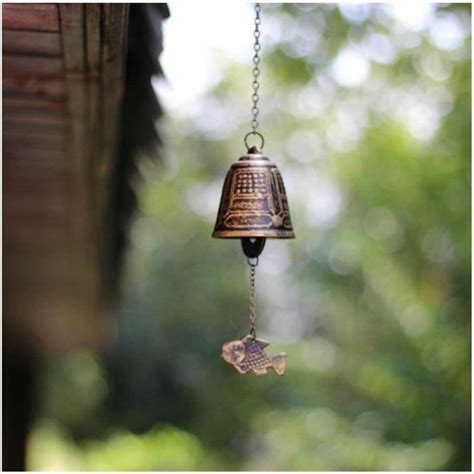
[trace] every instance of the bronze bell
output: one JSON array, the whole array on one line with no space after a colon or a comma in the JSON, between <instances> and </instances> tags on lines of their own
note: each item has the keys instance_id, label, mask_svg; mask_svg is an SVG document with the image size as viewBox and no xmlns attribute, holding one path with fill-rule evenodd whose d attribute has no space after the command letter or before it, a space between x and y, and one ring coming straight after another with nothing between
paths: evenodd
<instances>
[{"instance_id":1,"label":"bronze bell","mask_svg":"<svg viewBox=\"0 0 474 474\"><path fill-rule=\"evenodd\" d=\"M220 238L241 238L244 252L249 258L256 258L264 248L266 238L294 238L288 202L282 177L276 165L256 147L251 147L248 152L232 165L226 176L223 187L220 205L214 230L213 237Z\"/></svg>"}]
</instances>

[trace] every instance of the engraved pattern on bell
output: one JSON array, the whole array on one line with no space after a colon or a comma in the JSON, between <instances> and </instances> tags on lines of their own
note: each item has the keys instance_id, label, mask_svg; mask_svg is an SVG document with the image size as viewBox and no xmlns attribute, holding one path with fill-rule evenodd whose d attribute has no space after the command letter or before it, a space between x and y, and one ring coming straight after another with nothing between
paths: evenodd
<instances>
[{"instance_id":1,"label":"engraved pattern on bell","mask_svg":"<svg viewBox=\"0 0 474 474\"><path fill-rule=\"evenodd\" d=\"M288 202L282 177L277 167L267 157L260 153L248 153L231 166L224 182L220 206L214 230L213 237L226 238L262 237L271 238L294 238Z\"/></svg>"}]
</instances>

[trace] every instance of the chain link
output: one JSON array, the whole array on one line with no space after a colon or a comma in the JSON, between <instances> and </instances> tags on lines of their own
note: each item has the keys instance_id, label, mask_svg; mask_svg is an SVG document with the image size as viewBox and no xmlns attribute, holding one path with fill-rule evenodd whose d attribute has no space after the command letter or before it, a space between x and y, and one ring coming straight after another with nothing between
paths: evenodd
<instances>
[{"instance_id":1,"label":"chain link","mask_svg":"<svg viewBox=\"0 0 474 474\"><path fill-rule=\"evenodd\" d=\"M254 66L252 71L253 77L252 87L253 91L251 98L252 100L252 106L251 111L252 117L251 124L252 132L255 134L259 125L258 119L259 111L258 105L259 99L259 95L258 93L260 85L259 81L260 71L260 51L261 47L260 40L260 28L261 19L260 15L261 7L259 3L256 3L254 7L255 15L255 22L254 37L255 39L253 48L254 50L253 62Z\"/></svg>"},{"instance_id":2,"label":"chain link","mask_svg":"<svg viewBox=\"0 0 474 474\"><path fill-rule=\"evenodd\" d=\"M254 8L255 13L254 44L253 48L254 50L253 62L254 66L252 71L253 77L252 86L253 92L251 97L252 101L251 115L252 113L251 127L252 131L247 134L244 140L248 149L247 139L249 135L258 135L261 139L261 148L263 148L264 142L263 136L257 131L259 124L258 120L259 110L258 106L259 98L258 92L260 85L259 81L260 71L260 52L261 48L260 39L260 32L261 16L260 18L261 7L260 3L255 3ZM258 257L255 259L247 259L250 269L250 304L249 308L250 326L250 334L254 339L256 336L256 312L255 289L255 279L256 267L258 264Z\"/></svg>"},{"instance_id":3,"label":"chain link","mask_svg":"<svg viewBox=\"0 0 474 474\"><path fill-rule=\"evenodd\" d=\"M250 304L249 308L250 326L250 334L254 339L256 336L256 311L255 288L255 277L256 267L258 264L258 258L252 260L250 259L247 260L250 267Z\"/></svg>"}]
</instances>

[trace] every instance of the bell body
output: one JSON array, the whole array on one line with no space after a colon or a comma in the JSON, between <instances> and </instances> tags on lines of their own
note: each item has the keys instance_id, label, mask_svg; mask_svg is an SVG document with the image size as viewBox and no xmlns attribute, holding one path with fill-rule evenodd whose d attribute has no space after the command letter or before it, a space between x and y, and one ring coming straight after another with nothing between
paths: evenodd
<instances>
[{"instance_id":1,"label":"bell body","mask_svg":"<svg viewBox=\"0 0 474 474\"><path fill-rule=\"evenodd\" d=\"M277 167L267 157L260 153L249 152L232 165L228 172L224 182L220 205L214 230L213 237L222 238L294 238L287 197L281 175Z\"/></svg>"}]
</instances>

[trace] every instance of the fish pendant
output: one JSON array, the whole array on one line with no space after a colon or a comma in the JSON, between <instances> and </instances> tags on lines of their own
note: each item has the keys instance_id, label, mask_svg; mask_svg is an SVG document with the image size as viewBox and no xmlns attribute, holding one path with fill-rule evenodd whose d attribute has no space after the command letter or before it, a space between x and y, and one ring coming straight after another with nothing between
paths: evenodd
<instances>
[{"instance_id":1,"label":"fish pendant","mask_svg":"<svg viewBox=\"0 0 474 474\"><path fill-rule=\"evenodd\" d=\"M252 370L257 375L263 375L267 374L267 369L271 368L279 375L283 375L286 367L286 360L287 356L284 352L274 356L268 356L264 350L270 343L262 339L258 339L251 335L246 335L240 340L227 342L223 344L221 357L235 368L240 374L244 374Z\"/></svg>"}]
</instances>

